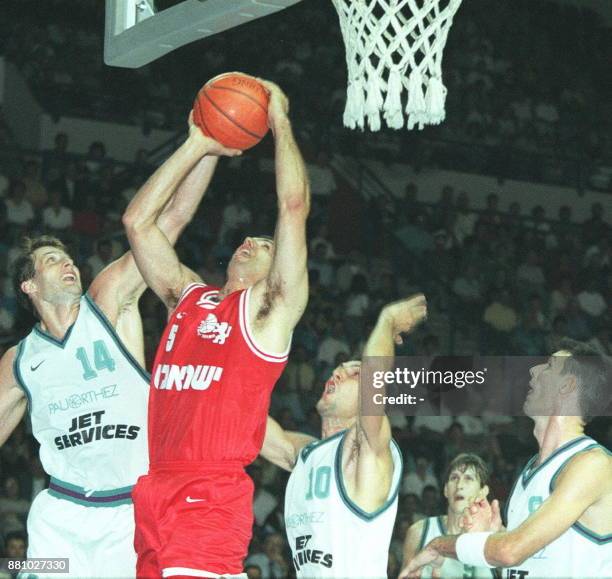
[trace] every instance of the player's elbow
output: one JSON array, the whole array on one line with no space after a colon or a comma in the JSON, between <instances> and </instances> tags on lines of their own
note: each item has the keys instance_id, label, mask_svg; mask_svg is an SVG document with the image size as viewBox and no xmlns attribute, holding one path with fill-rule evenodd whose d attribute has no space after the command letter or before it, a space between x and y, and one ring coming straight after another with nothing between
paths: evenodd
<instances>
[{"instance_id":1,"label":"player's elbow","mask_svg":"<svg viewBox=\"0 0 612 579\"><path fill-rule=\"evenodd\" d=\"M497 547L490 563L504 568L517 566L524 562L527 558L527 554L522 553L519 545L512 541L504 541Z\"/></svg>"},{"instance_id":2,"label":"player's elbow","mask_svg":"<svg viewBox=\"0 0 612 579\"><path fill-rule=\"evenodd\" d=\"M289 190L283 195L279 195L279 213L289 215L300 217L305 219L308 215L310 210L309 189L307 183Z\"/></svg>"},{"instance_id":3,"label":"player's elbow","mask_svg":"<svg viewBox=\"0 0 612 579\"><path fill-rule=\"evenodd\" d=\"M131 238L141 235L149 224L147 220L138 215L138 212L128 207L122 217L122 223L125 229L127 235Z\"/></svg>"}]
</instances>

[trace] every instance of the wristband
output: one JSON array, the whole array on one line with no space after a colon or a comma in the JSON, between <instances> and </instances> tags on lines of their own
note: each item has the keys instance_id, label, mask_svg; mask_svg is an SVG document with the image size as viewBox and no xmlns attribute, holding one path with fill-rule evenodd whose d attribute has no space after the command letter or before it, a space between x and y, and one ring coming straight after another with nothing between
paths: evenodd
<instances>
[{"instance_id":1,"label":"wristband","mask_svg":"<svg viewBox=\"0 0 612 579\"><path fill-rule=\"evenodd\" d=\"M456 542L456 551L458 560L464 564L479 567L495 568L489 564L486 560L484 552L487 539L493 533L487 532L461 533Z\"/></svg>"}]
</instances>

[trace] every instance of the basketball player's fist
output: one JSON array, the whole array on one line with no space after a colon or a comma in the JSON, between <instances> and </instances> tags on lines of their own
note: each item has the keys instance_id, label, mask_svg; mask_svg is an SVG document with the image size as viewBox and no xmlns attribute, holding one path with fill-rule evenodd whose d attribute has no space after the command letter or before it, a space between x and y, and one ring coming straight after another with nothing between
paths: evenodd
<instances>
[{"instance_id":1,"label":"basketball player's fist","mask_svg":"<svg viewBox=\"0 0 612 579\"><path fill-rule=\"evenodd\" d=\"M402 568L397 579L419 579L425 567L431 566L431 578L441 578L441 568L444 562L444 559L431 543L430 543Z\"/></svg>"},{"instance_id":2,"label":"basketball player's fist","mask_svg":"<svg viewBox=\"0 0 612 579\"><path fill-rule=\"evenodd\" d=\"M191 111L188 118L189 133L188 140L196 146L203 156L207 155L218 156L229 156L231 157L241 155L243 151L236 149L232 149L224 146L217 141L205 135L197 125L193 122L193 111Z\"/></svg>"},{"instance_id":3,"label":"basketball player's fist","mask_svg":"<svg viewBox=\"0 0 612 579\"><path fill-rule=\"evenodd\" d=\"M414 330L416 326L426 319L427 315L427 305L425 296L422 294L417 294L404 299L390 304L384 307L381 313L382 320L388 324L392 332L395 343L399 345L403 343L401 334L410 332Z\"/></svg>"},{"instance_id":4,"label":"basketball player's fist","mask_svg":"<svg viewBox=\"0 0 612 579\"><path fill-rule=\"evenodd\" d=\"M495 499L490 504L486 498L476 499L469 507L464 508L464 513L460 521L460 526L464 532L497 532L503 529L503 524L501 516L499 502Z\"/></svg>"},{"instance_id":5,"label":"basketball player's fist","mask_svg":"<svg viewBox=\"0 0 612 579\"><path fill-rule=\"evenodd\" d=\"M288 120L287 116L289 111L289 101L286 95L278 85L272 82L259 78L256 79L261 83L269 94L268 115L268 123L273 133L276 134L276 131L279 127L280 123Z\"/></svg>"}]
</instances>

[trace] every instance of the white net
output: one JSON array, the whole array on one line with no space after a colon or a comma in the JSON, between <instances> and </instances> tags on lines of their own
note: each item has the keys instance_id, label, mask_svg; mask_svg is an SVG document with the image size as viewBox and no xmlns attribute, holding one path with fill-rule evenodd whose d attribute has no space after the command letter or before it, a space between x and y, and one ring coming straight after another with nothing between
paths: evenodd
<instances>
[{"instance_id":1,"label":"white net","mask_svg":"<svg viewBox=\"0 0 612 579\"><path fill-rule=\"evenodd\" d=\"M398 129L405 127L405 112L408 129L443 122L445 114L446 89L442 81L441 67L443 51L454 16L463 0L332 0L339 15L341 29L345 45L348 70L347 100L343 118L345 127L364 129L366 120L371 131L378 131L381 126L381 113L389 128Z\"/></svg>"}]
</instances>

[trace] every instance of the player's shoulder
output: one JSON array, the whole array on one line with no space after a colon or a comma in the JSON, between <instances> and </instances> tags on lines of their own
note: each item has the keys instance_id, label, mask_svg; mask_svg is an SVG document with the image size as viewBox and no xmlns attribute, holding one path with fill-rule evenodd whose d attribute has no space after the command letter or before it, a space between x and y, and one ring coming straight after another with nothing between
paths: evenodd
<instances>
[{"instance_id":1,"label":"player's shoulder","mask_svg":"<svg viewBox=\"0 0 612 579\"><path fill-rule=\"evenodd\" d=\"M597 444L593 445L574 455L567 463L559 474L559 483L568 479L579 479L583 481L604 478L612 482L612 453L606 448Z\"/></svg>"}]
</instances>

